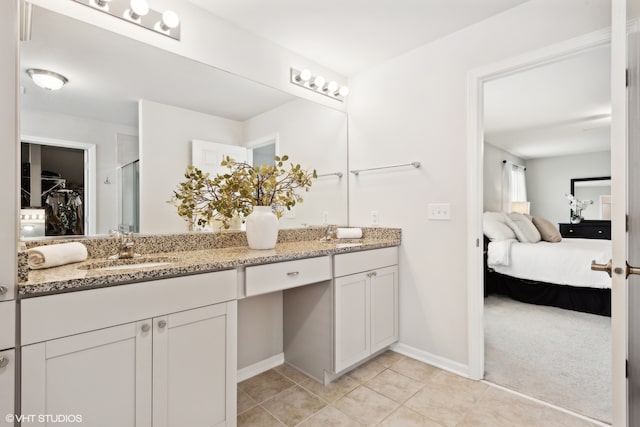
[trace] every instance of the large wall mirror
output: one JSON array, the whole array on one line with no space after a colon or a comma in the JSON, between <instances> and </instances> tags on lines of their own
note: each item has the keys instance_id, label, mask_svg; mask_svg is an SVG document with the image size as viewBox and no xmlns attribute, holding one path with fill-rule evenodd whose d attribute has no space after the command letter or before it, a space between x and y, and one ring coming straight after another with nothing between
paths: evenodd
<instances>
[{"instance_id":1,"label":"large wall mirror","mask_svg":"<svg viewBox=\"0 0 640 427\"><path fill-rule=\"evenodd\" d=\"M347 117L345 113L286 93L39 7L32 6L30 39L21 42L21 64L22 208L21 237L36 238L45 236L106 234L109 230L118 228L147 234L186 232L188 227L168 202L187 165L193 162L192 143L196 141L249 148L255 160L269 157L271 153L288 154L293 162L316 171L320 175L295 211L280 220L281 229L326 223L347 224ZM37 86L27 73L28 69L45 69L64 75L69 82L59 90L47 90Z\"/></svg>"},{"instance_id":2,"label":"large wall mirror","mask_svg":"<svg viewBox=\"0 0 640 427\"><path fill-rule=\"evenodd\" d=\"M570 190L571 192L578 200L594 202L581 212L584 220L611 220L611 177L606 177L599 177L577 178L571 179Z\"/></svg>"}]
</instances>

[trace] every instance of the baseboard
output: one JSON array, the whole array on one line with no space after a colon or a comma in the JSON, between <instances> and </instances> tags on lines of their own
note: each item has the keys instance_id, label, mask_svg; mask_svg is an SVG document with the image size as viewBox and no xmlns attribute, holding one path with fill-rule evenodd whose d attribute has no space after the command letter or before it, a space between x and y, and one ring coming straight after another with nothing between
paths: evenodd
<instances>
[{"instance_id":1,"label":"baseboard","mask_svg":"<svg viewBox=\"0 0 640 427\"><path fill-rule=\"evenodd\" d=\"M402 343L398 343L391 346L391 350L420 361L436 367L464 377L469 377L469 366L443 357L434 355L430 353Z\"/></svg>"},{"instance_id":2,"label":"baseboard","mask_svg":"<svg viewBox=\"0 0 640 427\"><path fill-rule=\"evenodd\" d=\"M280 353L273 356L248 366L237 371L237 382L240 382L267 371L284 363L284 353Z\"/></svg>"}]
</instances>

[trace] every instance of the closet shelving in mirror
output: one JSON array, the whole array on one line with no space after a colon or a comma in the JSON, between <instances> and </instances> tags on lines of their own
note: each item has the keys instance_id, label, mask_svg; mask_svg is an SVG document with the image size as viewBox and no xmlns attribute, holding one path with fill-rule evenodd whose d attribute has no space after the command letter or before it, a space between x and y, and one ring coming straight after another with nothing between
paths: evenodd
<instances>
[{"instance_id":1,"label":"closet shelving in mirror","mask_svg":"<svg viewBox=\"0 0 640 427\"><path fill-rule=\"evenodd\" d=\"M146 0L71 0L76 2L139 26L180 41L180 20L177 14L170 10L160 12L149 8Z\"/></svg>"}]
</instances>

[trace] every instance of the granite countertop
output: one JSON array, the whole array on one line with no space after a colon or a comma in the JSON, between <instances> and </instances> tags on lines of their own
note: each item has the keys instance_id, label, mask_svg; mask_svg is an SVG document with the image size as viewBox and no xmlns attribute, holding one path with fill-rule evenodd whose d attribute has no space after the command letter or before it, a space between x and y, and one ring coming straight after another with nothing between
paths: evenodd
<instances>
[{"instance_id":1,"label":"granite countertop","mask_svg":"<svg viewBox=\"0 0 640 427\"><path fill-rule=\"evenodd\" d=\"M357 239L357 243L347 243L337 240L326 243L316 241L303 241L279 242L273 250L252 250L245 246L166 252L149 253L128 262L135 264L146 262L164 263L160 265L128 269L106 270L97 268L113 265L114 261L108 261L104 258L93 258L86 261L42 270L30 270L25 280L19 284L19 298L27 298L57 293L90 289L192 274L196 274L248 266L328 255L353 252L378 248L400 246L400 236L390 235L381 237Z\"/></svg>"}]
</instances>

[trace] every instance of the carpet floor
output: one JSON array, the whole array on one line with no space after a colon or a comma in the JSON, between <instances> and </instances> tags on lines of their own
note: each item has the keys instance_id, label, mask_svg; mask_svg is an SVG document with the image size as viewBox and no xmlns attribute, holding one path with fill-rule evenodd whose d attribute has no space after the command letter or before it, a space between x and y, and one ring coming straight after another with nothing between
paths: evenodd
<instances>
[{"instance_id":1,"label":"carpet floor","mask_svg":"<svg viewBox=\"0 0 640 427\"><path fill-rule=\"evenodd\" d=\"M491 295L485 299L485 374L486 380L561 407L604 422L611 423L611 337L610 318L551 307L521 303L505 297Z\"/></svg>"}]
</instances>

